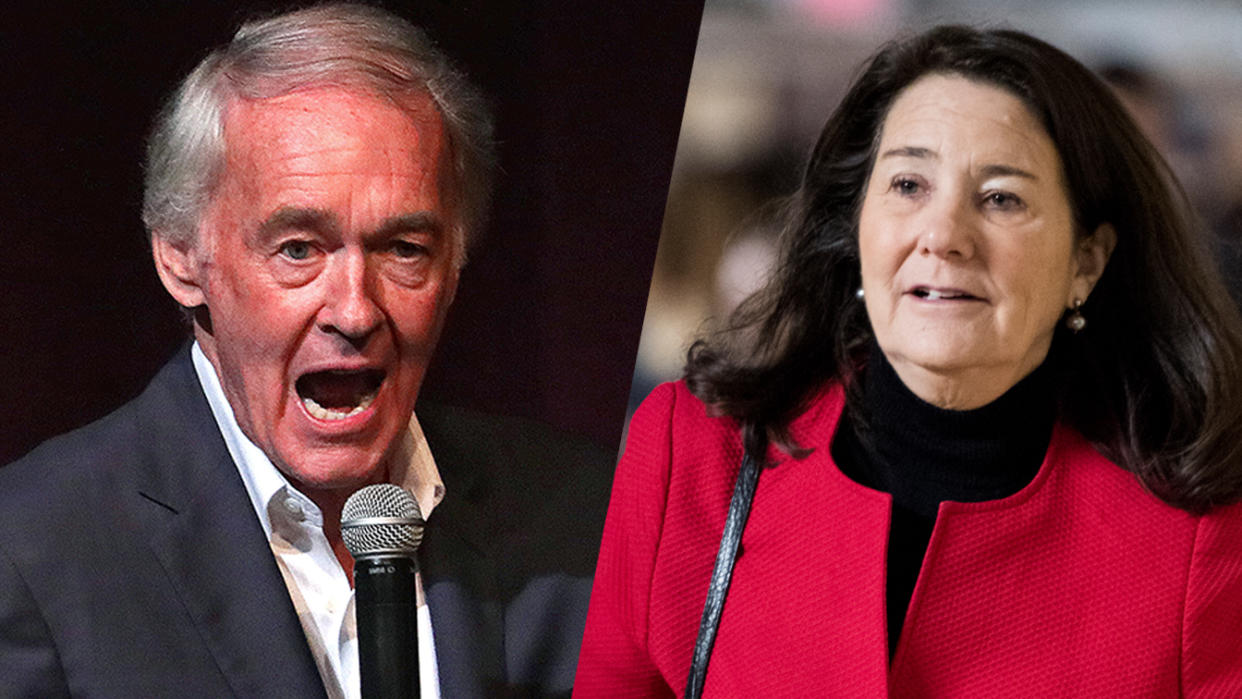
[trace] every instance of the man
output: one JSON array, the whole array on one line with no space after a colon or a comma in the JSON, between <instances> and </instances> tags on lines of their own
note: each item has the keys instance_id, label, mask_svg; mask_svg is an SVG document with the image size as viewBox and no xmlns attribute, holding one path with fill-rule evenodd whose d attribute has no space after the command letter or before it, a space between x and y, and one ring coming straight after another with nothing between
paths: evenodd
<instances>
[{"instance_id":1,"label":"man","mask_svg":"<svg viewBox=\"0 0 1242 699\"><path fill-rule=\"evenodd\" d=\"M149 149L144 215L157 272L167 290L192 318L194 345L169 362L140 397L95 424L48 443L0 474L0 695L176 696L357 696L358 682L349 557L340 537L340 510L347 496L365 484L390 481L411 489L429 521L419 559L427 604L419 610L423 697L568 693L572 679L605 496L597 450L550 436L535 426L453 412L413 414L416 396L455 292L469 241L485 212L491 163L490 122L475 92L414 27L378 9L329 4L243 25L229 45L209 55L186 79L157 123ZM564 497L581 503L580 517L569 520L548 504Z\"/></svg>"}]
</instances>

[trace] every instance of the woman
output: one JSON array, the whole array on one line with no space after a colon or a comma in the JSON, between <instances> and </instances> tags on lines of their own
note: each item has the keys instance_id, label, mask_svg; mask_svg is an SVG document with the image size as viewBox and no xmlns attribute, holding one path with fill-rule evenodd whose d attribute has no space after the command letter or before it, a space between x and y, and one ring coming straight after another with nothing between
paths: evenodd
<instances>
[{"instance_id":1,"label":"woman","mask_svg":"<svg viewBox=\"0 0 1242 699\"><path fill-rule=\"evenodd\" d=\"M1205 258L1176 183L1110 92L1086 69L1061 51L1021 33L942 27L882 50L859 77L821 134L788 212L781 267L770 284L735 313L725 330L691 347L684 381L657 388L635 416L614 487L576 683L577 696L665 696L683 692L694 648L713 571L744 452L762 463L707 663L706 696L1242 696L1242 436L1242 333L1237 316Z\"/></svg>"}]
</instances>

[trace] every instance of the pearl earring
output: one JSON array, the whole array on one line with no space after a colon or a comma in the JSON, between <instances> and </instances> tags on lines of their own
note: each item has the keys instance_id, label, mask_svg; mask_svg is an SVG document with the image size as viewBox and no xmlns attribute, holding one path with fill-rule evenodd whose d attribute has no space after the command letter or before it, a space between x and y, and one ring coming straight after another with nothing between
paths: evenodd
<instances>
[{"instance_id":1,"label":"pearl earring","mask_svg":"<svg viewBox=\"0 0 1242 699\"><path fill-rule=\"evenodd\" d=\"M1065 320L1065 324L1067 328L1076 334L1083 330L1087 326L1087 321L1081 312L1080 308L1084 303L1084 299L1076 298L1072 304L1072 308Z\"/></svg>"},{"instance_id":2,"label":"pearl earring","mask_svg":"<svg viewBox=\"0 0 1242 699\"><path fill-rule=\"evenodd\" d=\"M860 286L856 291L855 295L858 300L863 300L865 295L864 289Z\"/></svg>"}]
</instances>

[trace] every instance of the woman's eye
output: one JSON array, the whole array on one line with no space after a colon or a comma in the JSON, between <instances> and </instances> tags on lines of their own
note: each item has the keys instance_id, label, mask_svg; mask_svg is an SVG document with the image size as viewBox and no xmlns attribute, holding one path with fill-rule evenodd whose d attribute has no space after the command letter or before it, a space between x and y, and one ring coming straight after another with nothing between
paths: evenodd
<instances>
[{"instance_id":1,"label":"woman's eye","mask_svg":"<svg viewBox=\"0 0 1242 699\"><path fill-rule=\"evenodd\" d=\"M1015 195L1005 192L989 192L984 197L984 204L992 208L1002 210L1016 210L1022 208L1024 205L1023 201Z\"/></svg>"},{"instance_id":2,"label":"woman's eye","mask_svg":"<svg viewBox=\"0 0 1242 699\"><path fill-rule=\"evenodd\" d=\"M312 250L310 245L307 241L294 240L284 242L280 247L280 253L290 259L295 260L304 260L309 258Z\"/></svg>"},{"instance_id":3,"label":"woman's eye","mask_svg":"<svg viewBox=\"0 0 1242 699\"><path fill-rule=\"evenodd\" d=\"M914 195L920 192L921 188L920 183L914 179L906 178L897 178L892 183L891 188L899 194L906 196Z\"/></svg>"}]
</instances>

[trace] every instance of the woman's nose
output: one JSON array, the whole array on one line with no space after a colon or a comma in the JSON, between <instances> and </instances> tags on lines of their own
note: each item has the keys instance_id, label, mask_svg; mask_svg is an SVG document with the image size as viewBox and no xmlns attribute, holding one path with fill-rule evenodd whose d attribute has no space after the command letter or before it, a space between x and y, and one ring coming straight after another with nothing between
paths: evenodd
<instances>
[{"instance_id":1,"label":"woman's nose","mask_svg":"<svg viewBox=\"0 0 1242 699\"><path fill-rule=\"evenodd\" d=\"M956 196L943 198L924 209L924 215L920 222L921 229L918 244L921 253L947 259L968 260L975 255L975 245L976 223L973 216L974 210L970 202Z\"/></svg>"}]
</instances>

